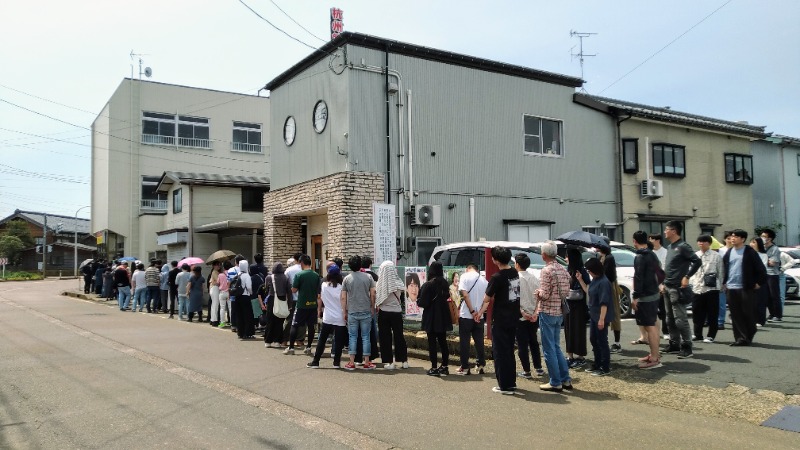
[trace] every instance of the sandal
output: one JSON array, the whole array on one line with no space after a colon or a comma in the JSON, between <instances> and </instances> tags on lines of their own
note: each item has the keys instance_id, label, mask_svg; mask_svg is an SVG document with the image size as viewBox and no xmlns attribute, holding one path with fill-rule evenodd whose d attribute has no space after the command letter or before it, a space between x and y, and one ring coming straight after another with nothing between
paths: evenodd
<instances>
[{"instance_id":1,"label":"sandal","mask_svg":"<svg viewBox=\"0 0 800 450\"><path fill-rule=\"evenodd\" d=\"M645 345L649 345L649 342L641 339L637 339L631 342L632 345L637 345L641 344Z\"/></svg>"}]
</instances>

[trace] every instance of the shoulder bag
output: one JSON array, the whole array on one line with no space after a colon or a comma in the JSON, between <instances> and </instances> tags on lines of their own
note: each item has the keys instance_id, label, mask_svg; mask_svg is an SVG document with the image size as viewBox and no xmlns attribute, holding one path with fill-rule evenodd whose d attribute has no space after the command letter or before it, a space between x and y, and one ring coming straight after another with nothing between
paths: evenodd
<instances>
[{"instance_id":1,"label":"shoulder bag","mask_svg":"<svg viewBox=\"0 0 800 450\"><path fill-rule=\"evenodd\" d=\"M273 315L280 319L284 319L289 316L289 309L287 300L283 300L278 297L275 292L272 295L274 300L273 307ZM271 277L274 292L275 290L275 284L274 273Z\"/></svg>"},{"instance_id":2,"label":"shoulder bag","mask_svg":"<svg viewBox=\"0 0 800 450\"><path fill-rule=\"evenodd\" d=\"M562 314L565 316L569 314L570 312L570 308L568 304L567 298L564 297L561 293L559 280L557 279L557 275L554 274L555 281L557 288L558 295L561 301L561 306Z\"/></svg>"},{"instance_id":3,"label":"shoulder bag","mask_svg":"<svg viewBox=\"0 0 800 450\"><path fill-rule=\"evenodd\" d=\"M447 304L448 304L450 314L451 322L454 326L458 324L459 314L459 308L452 299L448 298Z\"/></svg>"}]
</instances>

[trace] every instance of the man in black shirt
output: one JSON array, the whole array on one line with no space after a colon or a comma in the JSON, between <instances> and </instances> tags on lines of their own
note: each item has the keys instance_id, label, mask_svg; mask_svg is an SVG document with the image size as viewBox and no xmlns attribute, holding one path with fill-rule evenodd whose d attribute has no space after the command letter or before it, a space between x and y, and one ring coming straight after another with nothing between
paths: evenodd
<instances>
[{"instance_id":1,"label":"man in black shirt","mask_svg":"<svg viewBox=\"0 0 800 450\"><path fill-rule=\"evenodd\" d=\"M177 301L178 297L176 279L177 275L182 271L178 267L178 261L173 260L170 264L172 268L168 274L168 280L170 303L169 309L170 313L169 317L170 319L174 318L175 305Z\"/></svg>"},{"instance_id":2,"label":"man in black shirt","mask_svg":"<svg viewBox=\"0 0 800 450\"><path fill-rule=\"evenodd\" d=\"M479 323L491 301L492 307L492 348L495 365L495 370L498 386L493 388L493 392L509 395L513 395L516 389L516 359L514 355L514 345L518 320L521 316L520 305L520 289L518 272L509 265L512 255L510 250L504 247L498 246L491 249L492 260L499 270L490 278L482 306L473 318Z\"/></svg>"}]
</instances>

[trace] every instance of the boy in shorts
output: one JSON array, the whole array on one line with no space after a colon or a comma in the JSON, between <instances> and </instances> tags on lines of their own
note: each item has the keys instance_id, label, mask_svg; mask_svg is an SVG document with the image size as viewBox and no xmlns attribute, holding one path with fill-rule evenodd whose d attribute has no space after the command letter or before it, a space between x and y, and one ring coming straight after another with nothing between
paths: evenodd
<instances>
[{"instance_id":1,"label":"boy in shorts","mask_svg":"<svg viewBox=\"0 0 800 450\"><path fill-rule=\"evenodd\" d=\"M635 319L637 324L645 329L651 354L639 359L639 369L654 369L662 366L659 351L659 331L657 327L659 295L658 282L656 275L656 269L660 264L656 254L647 247L648 235L642 231L638 231L633 234L633 244L636 249L636 256L634 262L634 272L632 302L632 307L635 312Z\"/></svg>"}]
</instances>

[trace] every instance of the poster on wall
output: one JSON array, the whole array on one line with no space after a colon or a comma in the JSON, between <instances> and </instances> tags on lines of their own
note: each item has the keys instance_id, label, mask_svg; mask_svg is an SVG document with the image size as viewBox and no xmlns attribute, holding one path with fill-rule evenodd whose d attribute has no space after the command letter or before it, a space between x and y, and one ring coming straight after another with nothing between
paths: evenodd
<instances>
[{"instance_id":1,"label":"poster on wall","mask_svg":"<svg viewBox=\"0 0 800 450\"><path fill-rule=\"evenodd\" d=\"M444 272L445 278L448 282L450 286L450 298L455 302L457 307L460 307L461 301L461 295L458 287L461 275L465 272L465 269L457 268L453 268L451 269L445 269Z\"/></svg>"},{"instance_id":2,"label":"poster on wall","mask_svg":"<svg viewBox=\"0 0 800 450\"><path fill-rule=\"evenodd\" d=\"M406 319L421 320L422 316L422 308L418 307L417 300L421 285L426 281L427 269L426 267L405 267L406 299Z\"/></svg>"},{"instance_id":3,"label":"poster on wall","mask_svg":"<svg viewBox=\"0 0 800 450\"><path fill-rule=\"evenodd\" d=\"M390 261L394 263L396 260L396 237L395 206L388 204L382 204L377 202L373 204L373 233L374 255L373 264L378 265L385 261Z\"/></svg>"}]
</instances>

